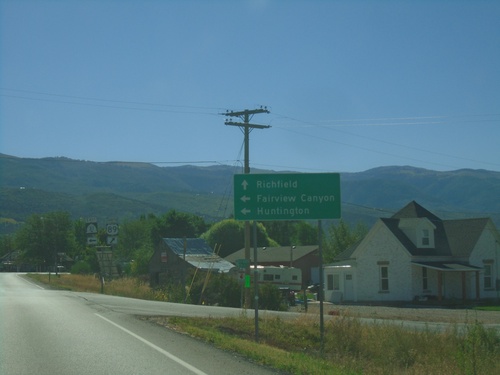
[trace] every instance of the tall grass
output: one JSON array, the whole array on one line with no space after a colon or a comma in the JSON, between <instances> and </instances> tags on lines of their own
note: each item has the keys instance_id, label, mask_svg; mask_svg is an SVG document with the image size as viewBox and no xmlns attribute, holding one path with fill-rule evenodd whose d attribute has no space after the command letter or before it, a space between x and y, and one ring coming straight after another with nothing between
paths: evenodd
<instances>
[{"instance_id":1,"label":"tall grass","mask_svg":"<svg viewBox=\"0 0 500 375\"><path fill-rule=\"evenodd\" d=\"M151 300L169 301L169 294L164 290L152 290L147 283L135 278L120 278L109 281L105 281L103 289L105 294L113 295L132 298ZM51 275L49 282L49 275L45 274L29 274L29 277L56 288L84 292L101 293L101 285L100 280L92 275L63 274L58 276Z\"/></svg>"},{"instance_id":2,"label":"tall grass","mask_svg":"<svg viewBox=\"0 0 500 375\"><path fill-rule=\"evenodd\" d=\"M365 324L355 318L337 317L325 323L325 340L323 353L320 347L319 329L317 320L308 315L294 321L283 320L278 318L262 319L259 332L260 344L253 342L253 320L242 317L225 319L170 318L162 324L171 325L225 348L237 351L259 362L293 374L457 374L500 374L500 337L497 331L489 331L477 322L467 324L464 331L455 327L445 332L421 331L409 331L401 326L389 324Z\"/></svg>"}]
</instances>

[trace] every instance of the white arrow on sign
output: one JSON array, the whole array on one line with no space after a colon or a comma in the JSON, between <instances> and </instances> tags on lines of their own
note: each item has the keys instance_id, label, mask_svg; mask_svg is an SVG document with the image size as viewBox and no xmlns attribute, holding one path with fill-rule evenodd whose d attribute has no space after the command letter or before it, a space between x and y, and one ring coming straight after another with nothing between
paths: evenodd
<instances>
[{"instance_id":1,"label":"white arrow on sign","mask_svg":"<svg viewBox=\"0 0 500 375\"><path fill-rule=\"evenodd\" d=\"M247 203L246 202L250 200L251 200L251 198L246 196L246 195L240 198L243 202Z\"/></svg>"},{"instance_id":2,"label":"white arrow on sign","mask_svg":"<svg viewBox=\"0 0 500 375\"><path fill-rule=\"evenodd\" d=\"M244 190L246 190L248 185L248 182L245 180L244 179L242 183L243 189Z\"/></svg>"},{"instance_id":3,"label":"white arrow on sign","mask_svg":"<svg viewBox=\"0 0 500 375\"><path fill-rule=\"evenodd\" d=\"M251 210L244 208L245 209L241 210L241 212L244 216L245 215L249 213L251 213Z\"/></svg>"},{"instance_id":4,"label":"white arrow on sign","mask_svg":"<svg viewBox=\"0 0 500 375\"><path fill-rule=\"evenodd\" d=\"M108 236L107 239L107 244L110 245L116 244L117 242L118 237L114 236Z\"/></svg>"},{"instance_id":5,"label":"white arrow on sign","mask_svg":"<svg viewBox=\"0 0 500 375\"><path fill-rule=\"evenodd\" d=\"M98 240L97 237L88 237L87 240L87 245L96 245L98 244Z\"/></svg>"}]
</instances>

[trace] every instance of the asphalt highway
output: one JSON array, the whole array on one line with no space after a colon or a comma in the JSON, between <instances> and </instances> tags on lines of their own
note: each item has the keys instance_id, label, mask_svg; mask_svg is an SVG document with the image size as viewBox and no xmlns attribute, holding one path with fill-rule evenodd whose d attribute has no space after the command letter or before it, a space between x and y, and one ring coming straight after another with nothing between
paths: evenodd
<instances>
[{"instance_id":1,"label":"asphalt highway","mask_svg":"<svg viewBox=\"0 0 500 375\"><path fill-rule=\"evenodd\" d=\"M175 375L182 374L213 375L230 374L272 374L276 372L253 363L231 353L225 352L187 336L164 329L135 317L135 315L185 315L209 316L241 314L241 310L165 303L93 294L64 291L48 290L27 280L20 275L11 273L0 273L0 375L32 374L47 375L66 374L120 374Z\"/></svg>"}]
</instances>

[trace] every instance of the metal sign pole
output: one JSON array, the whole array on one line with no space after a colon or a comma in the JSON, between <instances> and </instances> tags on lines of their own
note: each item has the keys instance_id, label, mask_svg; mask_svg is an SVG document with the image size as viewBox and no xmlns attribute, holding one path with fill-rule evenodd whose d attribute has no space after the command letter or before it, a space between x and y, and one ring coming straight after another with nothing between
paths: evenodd
<instances>
[{"instance_id":1,"label":"metal sign pole","mask_svg":"<svg viewBox=\"0 0 500 375\"><path fill-rule=\"evenodd\" d=\"M253 231L254 253L254 287L255 301L254 299L255 307L255 341L258 342L259 340L259 324L258 320L259 310L259 296L258 273L257 250L257 226L256 221L253 221Z\"/></svg>"},{"instance_id":2,"label":"metal sign pole","mask_svg":"<svg viewBox=\"0 0 500 375\"><path fill-rule=\"evenodd\" d=\"M318 249L320 278L320 283L318 292L319 296L320 308L320 340L321 352L323 355L324 347L324 319L323 302L324 290L323 292L324 284L323 264L322 243L322 221L318 219L318 245L319 245Z\"/></svg>"}]
</instances>

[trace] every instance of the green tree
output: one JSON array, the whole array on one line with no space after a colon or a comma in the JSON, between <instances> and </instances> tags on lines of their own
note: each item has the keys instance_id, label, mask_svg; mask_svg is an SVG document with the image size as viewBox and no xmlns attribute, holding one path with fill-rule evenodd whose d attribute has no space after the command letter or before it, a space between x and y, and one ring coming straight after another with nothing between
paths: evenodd
<instances>
[{"instance_id":1,"label":"green tree","mask_svg":"<svg viewBox=\"0 0 500 375\"><path fill-rule=\"evenodd\" d=\"M86 224L85 220L81 219L77 219L79 220L74 221L73 226L75 241L76 248L75 249L76 254L80 255L86 251L87 243Z\"/></svg>"},{"instance_id":2,"label":"green tree","mask_svg":"<svg viewBox=\"0 0 500 375\"><path fill-rule=\"evenodd\" d=\"M244 247L244 223L233 219L227 219L214 224L205 234L201 235L214 250L219 250L219 256L224 257Z\"/></svg>"},{"instance_id":3,"label":"green tree","mask_svg":"<svg viewBox=\"0 0 500 375\"><path fill-rule=\"evenodd\" d=\"M3 235L1 236L0 237L0 257L15 250L15 246L14 236L12 235Z\"/></svg>"},{"instance_id":4,"label":"green tree","mask_svg":"<svg viewBox=\"0 0 500 375\"><path fill-rule=\"evenodd\" d=\"M327 239L324 254L324 259L326 263L333 261L336 256L364 238L368 231L365 225L359 222L354 229L351 229L349 225L341 219L337 225L332 224L328 230L329 238Z\"/></svg>"},{"instance_id":5,"label":"green tree","mask_svg":"<svg viewBox=\"0 0 500 375\"><path fill-rule=\"evenodd\" d=\"M297 245L291 242L296 241L296 226L298 222L294 221L271 221L263 223L270 238L274 240L282 246Z\"/></svg>"},{"instance_id":6,"label":"green tree","mask_svg":"<svg viewBox=\"0 0 500 375\"><path fill-rule=\"evenodd\" d=\"M138 276L145 275L149 274L149 262L154 252L154 248L149 244L145 244L139 248L134 252L133 257L130 263L130 274L134 276Z\"/></svg>"},{"instance_id":7,"label":"green tree","mask_svg":"<svg viewBox=\"0 0 500 375\"><path fill-rule=\"evenodd\" d=\"M151 248L157 244L153 242L151 233L156 224L156 217L141 217L139 220L127 221L121 224L118 244L116 247L116 255L127 262L137 256L136 250L146 247Z\"/></svg>"},{"instance_id":8,"label":"green tree","mask_svg":"<svg viewBox=\"0 0 500 375\"><path fill-rule=\"evenodd\" d=\"M173 238L183 238L181 237L194 238L199 237L202 233L206 231L208 226L201 217L193 214L179 212L175 210L171 210L164 215L156 220L156 224L152 230L152 239L155 244L162 238L168 237Z\"/></svg>"},{"instance_id":9,"label":"green tree","mask_svg":"<svg viewBox=\"0 0 500 375\"><path fill-rule=\"evenodd\" d=\"M301 221L294 224L295 232L292 238L293 245L317 245L318 241L318 233L317 228L308 223L309 222Z\"/></svg>"},{"instance_id":10,"label":"green tree","mask_svg":"<svg viewBox=\"0 0 500 375\"><path fill-rule=\"evenodd\" d=\"M219 250L219 254L222 258L244 247L244 222L233 220L235 219L227 219L213 225L208 231L201 236L215 250ZM257 223L257 246L261 247L278 246L276 242L269 238L266 229L262 223Z\"/></svg>"},{"instance_id":11,"label":"green tree","mask_svg":"<svg viewBox=\"0 0 500 375\"><path fill-rule=\"evenodd\" d=\"M58 253L65 253L72 257L75 253L76 247L75 235L72 222L69 213L65 212L51 212L42 215L32 214L26 221L22 228L16 234L16 244L19 250L23 251L25 259L43 267L52 267L57 263Z\"/></svg>"}]
</instances>

